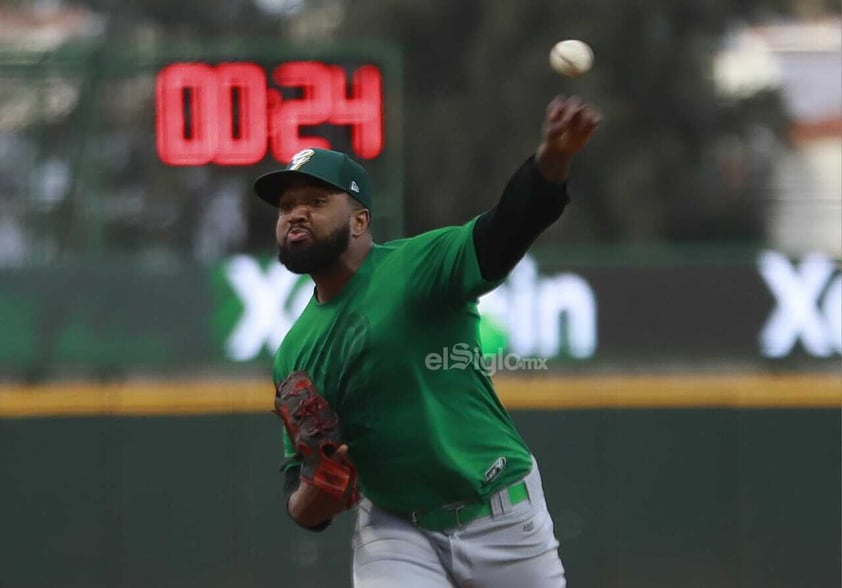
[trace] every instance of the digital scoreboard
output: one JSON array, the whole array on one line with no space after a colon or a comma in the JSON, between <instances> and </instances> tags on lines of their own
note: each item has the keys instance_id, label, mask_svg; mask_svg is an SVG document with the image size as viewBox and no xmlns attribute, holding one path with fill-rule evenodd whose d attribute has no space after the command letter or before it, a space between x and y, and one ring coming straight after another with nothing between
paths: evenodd
<instances>
[{"instance_id":1,"label":"digital scoreboard","mask_svg":"<svg viewBox=\"0 0 842 588\"><path fill-rule=\"evenodd\" d=\"M224 165L231 166L256 164L269 154L279 162L288 162L296 152L308 147L336 148L329 137L319 131L326 126L346 127L350 133L349 154L361 160L376 159L384 150L384 89L381 68L367 63L347 72L345 67L321 61L292 61L279 64L268 71L257 63L244 61L222 63L215 65L199 62L174 63L161 69L156 76L156 137L158 156L163 163L175 166Z\"/></svg>"},{"instance_id":2,"label":"digital scoreboard","mask_svg":"<svg viewBox=\"0 0 842 588\"><path fill-rule=\"evenodd\" d=\"M292 48L258 40L227 45L173 46L136 65L136 71L146 74L153 109L145 111L154 116L143 142L148 142L150 161L144 156L143 168L134 164L132 170L147 185L167 185L166 191L194 191L206 195L227 178L237 178L246 185L259 175L287 164L295 154L306 148L326 148L346 153L368 170L376 199L374 230L378 239L385 241L403 236L403 179L401 54L393 47L375 42L327 47ZM114 174L114 185L125 182L126 173ZM204 168L200 176L192 172L197 168ZM159 194L157 187L147 194Z\"/></svg>"},{"instance_id":3,"label":"digital scoreboard","mask_svg":"<svg viewBox=\"0 0 842 588\"><path fill-rule=\"evenodd\" d=\"M345 126L350 130L350 155L364 160L377 158L382 152L384 144L383 113L383 76L378 66L362 65L349 74L342 66L318 61L290 61L276 66L268 72L258 64L250 62L235 62L212 65L196 62L174 63L158 71L155 88L156 141L160 160L169 165L252 165L261 161L268 153L279 162L287 162L297 152L308 147L334 148L330 139L312 130L325 125Z\"/></svg>"}]
</instances>

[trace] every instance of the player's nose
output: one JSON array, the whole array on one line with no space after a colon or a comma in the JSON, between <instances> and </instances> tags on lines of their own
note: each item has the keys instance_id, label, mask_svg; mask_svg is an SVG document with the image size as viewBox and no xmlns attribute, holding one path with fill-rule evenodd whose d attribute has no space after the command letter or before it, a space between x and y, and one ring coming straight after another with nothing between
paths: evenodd
<instances>
[{"instance_id":1,"label":"player's nose","mask_svg":"<svg viewBox=\"0 0 842 588\"><path fill-rule=\"evenodd\" d=\"M290 225L294 225L300 223L309 221L310 207L304 202L296 204L292 207L287 215L287 219Z\"/></svg>"}]
</instances>

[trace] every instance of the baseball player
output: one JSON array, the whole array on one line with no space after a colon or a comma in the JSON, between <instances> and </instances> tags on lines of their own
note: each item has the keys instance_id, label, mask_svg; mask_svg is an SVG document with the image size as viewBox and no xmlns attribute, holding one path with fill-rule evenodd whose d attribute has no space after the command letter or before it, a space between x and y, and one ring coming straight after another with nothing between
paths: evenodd
<instances>
[{"instance_id":1,"label":"baseball player","mask_svg":"<svg viewBox=\"0 0 842 588\"><path fill-rule=\"evenodd\" d=\"M279 209L276 231L279 261L294 273L308 274L316 284L311 300L278 349L274 363L276 410L285 423L287 512L298 525L317 531L326 528L334 517L353 506L358 511L353 543L353 584L359 588L414 587L536 588L565 586L564 572L536 461L495 394L492 382L478 361L458 369L444 367L436 355L459 344L479 350L477 298L500 284L542 232L560 217L568 201L566 182L573 156L585 146L601 119L596 109L573 98L556 97L548 104L538 149L514 172L495 207L463 225L444 228L384 244L374 244L370 231L372 197L366 170L343 153L311 148L298 153L286 168L257 178L254 187L258 196Z\"/></svg>"}]
</instances>

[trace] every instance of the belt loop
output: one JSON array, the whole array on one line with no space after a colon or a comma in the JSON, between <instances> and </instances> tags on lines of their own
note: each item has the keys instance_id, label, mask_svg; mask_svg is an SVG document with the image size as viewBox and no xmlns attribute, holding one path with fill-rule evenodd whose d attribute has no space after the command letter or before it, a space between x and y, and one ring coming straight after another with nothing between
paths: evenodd
<instances>
[{"instance_id":1,"label":"belt loop","mask_svg":"<svg viewBox=\"0 0 842 588\"><path fill-rule=\"evenodd\" d=\"M492 517L498 517L505 514L511 510L510 502L508 499L508 495L507 488L505 488L492 494L489 498L490 505L492 510Z\"/></svg>"},{"instance_id":2,"label":"belt loop","mask_svg":"<svg viewBox=\"0 0 842 588\"><path fill-rule=\"evenodd\" d=\"M536 459L532 456L533 465L532 469L524 480L526 486L529 502L533 503L543 495L542 483L540 473Z\"/></svg>"},{"instance_id":3,"label":"belt loop","mask_svg":"<svg viewBox=\"0 0 842 588\"><path fill-rule=\"evenodd\" d=\"M461 527L462 524L460 518L460 513L464 507L464 505L460 505L456 507L454 511L455 513L456 527Z\"/></svg>"}]
</instances>

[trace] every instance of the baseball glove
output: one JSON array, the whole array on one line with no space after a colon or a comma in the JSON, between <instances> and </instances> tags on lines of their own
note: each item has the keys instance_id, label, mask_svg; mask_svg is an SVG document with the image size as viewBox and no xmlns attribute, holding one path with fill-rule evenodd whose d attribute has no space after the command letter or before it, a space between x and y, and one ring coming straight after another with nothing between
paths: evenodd
<instances>
[{"instance_id":1,"label":"baseball glove","mask_svg":"<svg viewBox=\"0 0 842 588\"><path fill-rule=\"evenodd\" d=\"M338 415L318 392L306 372L296 371L287 376L276 388L274 411L281 419L301 461L301 478L332 496L349 508L359 500L356 470L347 459L340 459L335 452L343 443L340 435Z\"/></svg>"}]
</instances>

